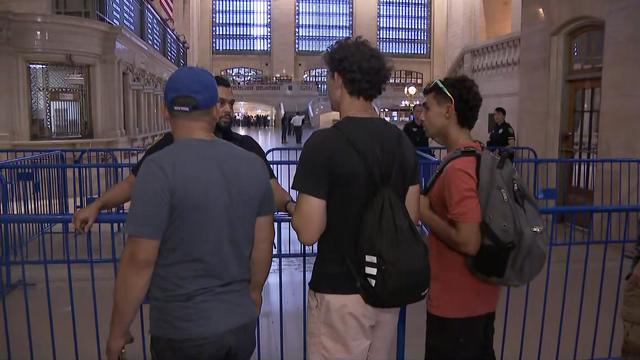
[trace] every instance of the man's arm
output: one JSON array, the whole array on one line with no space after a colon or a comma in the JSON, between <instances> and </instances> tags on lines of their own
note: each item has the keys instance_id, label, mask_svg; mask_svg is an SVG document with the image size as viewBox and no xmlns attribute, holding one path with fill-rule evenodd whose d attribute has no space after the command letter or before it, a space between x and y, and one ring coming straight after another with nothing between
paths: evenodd
<instances>
[{"instance_id":1,"label":"man's arm","mask_svg":"<svg viewBox=\"0 0 640 360\"><path fill-rule=\"evenodd\" d=\"M149 287L159 248L160 241L142 238L134 236L129 236L120 260L120 265L115 282L114 295L114 303L111 318L110 332L107 344L107 359L112 360L117 360L122 349L127 343L132 341L129 329Z\"/></svg>"},{"instance_id":2,"label":"man's arm","mask_svg":"<svg viewBox=\"0 0 640 360\"><path fill-rule=\"evenodd\" d=\"M73 217L73 224L76 230L84 233L90 230L99 212L103 210L107 210L122 205L130 200L135 182L135 176L131 174L111 188L91 204L84 208L77 210Z\"/></svg>"},{"instance_id":3,"label":"man's arm","mask_svg":"<svg viewBox=\"0 0 640 360\"><path fill-rule=\"evenodd\" d=\"M292 215L295 208L294 204L291 203L291 197L287 191L280 185L277 179L273 178L270 182L273 193L274 198L274 202L276 206L276 210L282 212L286 212ZM288 207L289 209L285 208Z\"/></svg>"},{"instance_id":4,"label":"man's arm","mask_svg":"<svg viewBox=\"0 0 640 360\"><path fill-rule=\"evenodd\" d=\"M466 255L471 256L476 255L480 248L481 242L481 235L479 223L464 223L456 222L452 225L440 218L431 208L428 196L421 196L420 200L421 216L422 221L426 224L428 228L432 231L446 244L454 250Z\"/></svg>"},{"instance_id":5,"label":"man's arm","mask_svg":"<svg viewBox=\"0 0 640 360\"><path fill-rule=\"evenodd\" d=\"M250 265L251 271L250 290L251 296L256 305L258 312L260 312L262 301L262 291L270 270L272 259L272 247L275 234L274 232L273 215L267 215L256 218L255 229L255 236L251 254Z\"/></svg>"},{"instance_id":6,"label":"man's arm","mask_svg":"<svg viewBox=\"0 0 640 360\"><path fill-rule=\"evenodd\" d=\"M420 207L419 202L420 204L419 194L420 190L419 185L415 184L417 185L410 186L407 192L405 201L405 205L413 223L417 225L419 221L420 215Z\"/></svg>"},{"instance_id":7,"label":"man's arm","mask_svg":"<svg viewBox=\"0 0 640 360\"><path fill-rule=\"evenodd\" d=\"M508 130L508 146L511 147L515 146L515 140L516 142L515 136L515 132L512 127L513 126L509 125Z\"/></svg>"},{"instance_id":8,"label":"man's arm","mask_svg":"<svg viewBox=\"0 0 640 360\"><path fill-rule=\"evenodd\" d=\"M303 193L299 193L295 211L292 221L292 225L298 236L301 243L308 246L315 244L319 239L326 227L327 216L326 211L326 201Z\"/></svg>"}]
</instances>

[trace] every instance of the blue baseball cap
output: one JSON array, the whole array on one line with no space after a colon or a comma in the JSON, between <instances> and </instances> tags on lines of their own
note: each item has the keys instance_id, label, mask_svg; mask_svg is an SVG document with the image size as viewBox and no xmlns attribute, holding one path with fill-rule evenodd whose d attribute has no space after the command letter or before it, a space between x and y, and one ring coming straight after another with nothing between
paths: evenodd
<instances>
[{"instance_id":1,"label":"blue baseball cap","mask_svg":"<svg viewBox=\"0 0 640 360\"><path fill-rule=\"evenodd\" d=\"M169 78L165 86L164 95L165 104L170 111L189 112L193 111L210 109L216 105L218 101L218 91L216 81L213 75L208 71L201 68L188 66L179 68Z\"/></svg>"}]
</instances>

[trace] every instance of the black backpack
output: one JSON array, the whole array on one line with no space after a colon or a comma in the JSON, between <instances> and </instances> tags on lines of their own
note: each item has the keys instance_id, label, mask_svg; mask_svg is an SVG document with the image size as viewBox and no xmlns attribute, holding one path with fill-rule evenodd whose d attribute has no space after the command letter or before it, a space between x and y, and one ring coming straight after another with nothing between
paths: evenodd
<instances>
[{"instance_id":1,"label":"black backpack","mask_svg":"<svg viewBox=\"0 0 640 360\"><path fill-rule=\"evenodd\" d=\"M474 148L466 148L456 151L446 157L436 171L426 188L426 193L430 190L437 179L447 165L456 159L469 156L477 158L476 169L478 181L478 193L482 216L481 228L482 242L479 252L475 256L467 257L467 264L471 272L477 277L485 281L506 286L522 286L533 280L543 270L547 257L548 235L545 228L545 223L538 209L536 201L518 175L512 161L513 155L507 148L496 154L486 149L479 151Z\"/></svg>"},{"instance_id":2,"label":"black backpack","mask_svg":"<svg viewBox=\"0 0 640 360\"><path fill-rule=\"evenodd\" d=\"M334 126L359 156L375 185L374 195L365 208L356 245L358 259L355 263L345 254L347 263L356 280L360 294L365 302L373 307L384 308L394 308L423 300L429 287L430 275L427 246L412 220L406 208L404 199L400 199L392 187L392 179L399 164L404 161L402 156L396 155L392 172L384 175L370 164L364 154L348 136L338 128ZM396 150L400 148L403 133L397 130L398 144Z\"/></svg>"}]
</instances>

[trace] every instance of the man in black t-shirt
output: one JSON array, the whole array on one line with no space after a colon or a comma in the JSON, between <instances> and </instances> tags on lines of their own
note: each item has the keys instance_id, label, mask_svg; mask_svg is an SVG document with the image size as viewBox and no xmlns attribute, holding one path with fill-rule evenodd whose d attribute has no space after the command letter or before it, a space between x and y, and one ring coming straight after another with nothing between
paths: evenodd
<instances>
[{"instance_id":1,"label":"man in black t-shirt","mask_svg":"<svg viewBox=\"0 0 640 360\"><path fill-rule=\"evenodd\" d=\"M221 115L216 124L215 135L244 149L255 154L263 160L268 170L270 175L275 204L278 211L284 211L292 214L295 209L295 203L291 202L291 197L279 184L263 150L257 142L249 136L237 134L231 130L231 126L233 118L233 106L235 102L230 82L222 76L215 76L219 94L217 106ZM166 134L145 151L144 155L132 169L130 175L103 194L102 196L86 207L78 210L74 215L73 222L75 229L82 232L88 231L91 227L100 211L111 209L125 203L130 200L136 177L142 165L148 156L167 147L173 143L173 136L170 132ZM202 166L207 166L203 162Z\"/></svg>"},{"instance_id":2,"label":"man in black t-shirt","mask_svg":"<svg viewBox=\"0 0 640 360\"><path fill-rule=\"evenodd\" d=\"M372 101L381 94L390 76L391 68L383 55L367 41L359 37L340 40L330 47L324 58L328 68L328 91L332 110L340 112L342 119L330 128L316 131L307 141L302 152L293 185L300 192L292 222L300 241L306 245L318 244L317 255L309 287L308 307L307 358L312 359L390 359L395 341L399 309L386 309L374 308L365 303L359 294L355 276L350 271L345 258L356 264L356 240L359 235L360 223L367 204L377 192L369 171L380 171L386 175L393 172L392 185L400 199L405 199L407 209L415 223L418 219L419 197L417 162L414 148L403 133L395 126L380 118L372 105ZM364 164L345 136L365 155L368 163Z\"/></svg>"},{"instance_id":3,"label":"man in black t-shirt","mask_svg":"<svg viewBox=\"0 0 640 360\"><path fill-rule=\"evenodd\" d=\"M501 107L495 108L494 117L496 125L490 134L490 138L486 145L489 147L508 147L515 146L515 133L511 125L506 122L506 110Z\"/></svg>"}]
</instances>

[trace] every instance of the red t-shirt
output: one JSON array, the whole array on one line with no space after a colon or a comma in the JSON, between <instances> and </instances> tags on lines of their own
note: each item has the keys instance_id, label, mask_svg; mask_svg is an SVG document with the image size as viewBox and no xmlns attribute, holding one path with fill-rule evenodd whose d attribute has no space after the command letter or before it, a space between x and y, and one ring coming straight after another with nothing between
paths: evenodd
<instances>
[{"instance_id":1,"label":"red t-shirt","mask_svg":"<svg viewBox=\"0 0 640 360\"><path fill-rule=\"evenodd\" d=\"M429 258L431 270L431 279L427 305L428 312L441 317L456 318L479 316L496 311L500 293L500 286L481 281L471 273L465 262L465 255L451 249L432 232L427 238L429 249ZM430 204L435 214L451 224L455 222L462 223L481 223L481 212L477 190L476 159L472 157L462 157L451 162L445 169L434 185L429 194ZM460 147L467 147L471 146L481 148L475 143L465 143Z\"/></svg>"}]
</instances>

